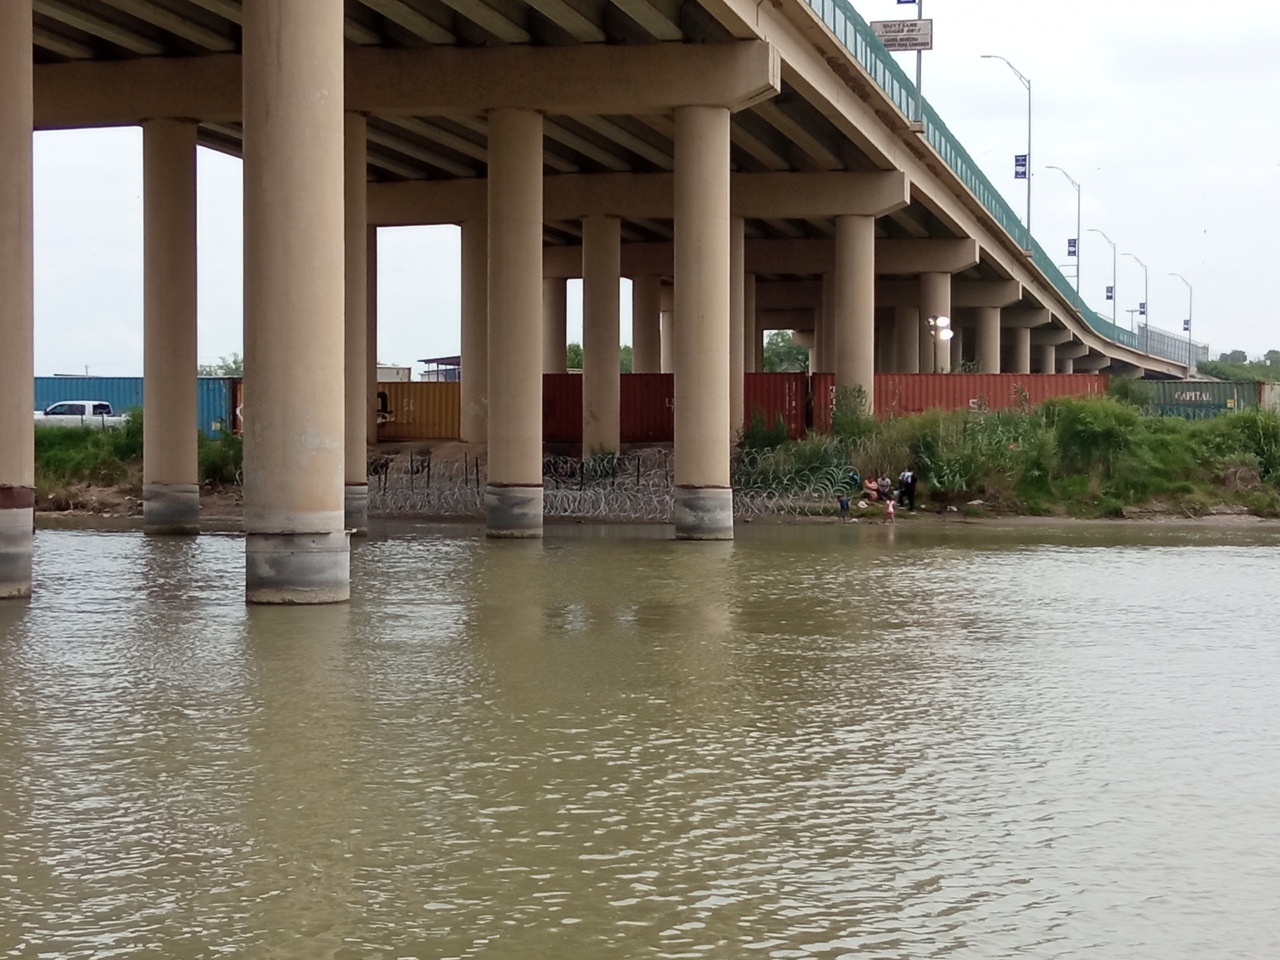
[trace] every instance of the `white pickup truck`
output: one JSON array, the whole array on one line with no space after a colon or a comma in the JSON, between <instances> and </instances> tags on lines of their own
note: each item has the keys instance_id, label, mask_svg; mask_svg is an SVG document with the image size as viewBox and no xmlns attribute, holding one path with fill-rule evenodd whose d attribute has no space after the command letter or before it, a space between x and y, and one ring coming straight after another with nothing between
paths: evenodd
<instances>
[{"instance_id":1,"label":"white pickup truck","mask_svg":"<svg viewBox=\"0 0 1280 960\"><path fill-rule=\"evenodd\" d=\"M34 412L36 426L81 426L101 429L123 426L127 419L127 414L116 415L110 403L102 401L85 400L60 401L50 405L43 411Z\"/></svg>"}]
</instances>

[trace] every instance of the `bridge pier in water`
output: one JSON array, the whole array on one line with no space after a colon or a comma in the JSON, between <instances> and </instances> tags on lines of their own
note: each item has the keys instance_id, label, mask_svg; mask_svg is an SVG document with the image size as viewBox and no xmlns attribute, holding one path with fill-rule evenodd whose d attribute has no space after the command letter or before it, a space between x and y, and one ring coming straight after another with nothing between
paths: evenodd
<instances>
[{"instance_id":1,"label":"bridge pier in water","mask_svg":"<svg viewBox=\"0 0 1280 960\"><path fill-rule=\"evenodd\" d=\"M31 595L34 512L34 397L33 138L34 113L32 53L33 26L31 0L14 0L0 5L0 600Z\"/></svg>"},{"instance_id":2,"label":"bridge pier in water","mask_svg":"<svg viewBox=\"0 0 1280 960\"><path fill-rule=\"evenodd\" d=\"M342 0L262 0L246 6L244 24L245 342L245 439L244 520L246 535L246 598L258 603L318 603L344 601L349 598L349 542L344 513L345 414L344 382L346 237L344 193L343 10Z\"/></svg>"}]
</instances>

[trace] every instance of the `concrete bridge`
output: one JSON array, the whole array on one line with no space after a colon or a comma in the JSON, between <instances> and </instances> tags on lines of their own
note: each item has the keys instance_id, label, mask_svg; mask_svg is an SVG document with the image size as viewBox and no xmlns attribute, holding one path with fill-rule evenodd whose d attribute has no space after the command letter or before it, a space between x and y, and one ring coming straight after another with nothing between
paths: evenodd
<instances>
[{"instance_id":1,"label":"concrete bridge","mask_svg":"<svg viewBox=\"0 0 1280 960\"><path fill-rule=\"evenodd\" d=\"M366 446L371 433L377 225L461 223L463 439L487 445L486 527L494 538L542 535L541 373L564 368L564 280L584 279L584 439L588 451L618 448L618 277L633 278L635 370L675 372L676 537L732 538L729 451L741 412L742 373L760 363L761 330L793 328L809 339L815 370L834 373L838 386L869 388L876 370L945 372L964 359L986 372L1115 372L1183 377L1187 359L1145 353L1135 337L1090 312L931 108L912 122L913 87L846 0L217 0L5 0L0 6L0 597L29 594L32 544L32 130L141 124L144 133L145 529L156 534L197 532L196 398L195 147L200 144L243 156L245 189L245 467L246 589L249 602L334 602L349 596L349 533L367 526ZM935 343L931 318L952 317L957 337Z\"/></svg>"}]
</instances>

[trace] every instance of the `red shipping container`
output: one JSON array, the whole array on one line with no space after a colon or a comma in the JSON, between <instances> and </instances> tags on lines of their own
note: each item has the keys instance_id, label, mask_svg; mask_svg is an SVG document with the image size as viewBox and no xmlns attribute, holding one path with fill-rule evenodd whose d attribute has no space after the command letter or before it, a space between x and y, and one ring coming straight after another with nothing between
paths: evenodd
<instances>
[{"instance_id":1,"label":"red shipping container","mask_svg":"<svg viewBox=\"0 0 1280 960\"><path fill-rule=\"evenodd\" d=\"M875 379L875 410L878 417L899 416L934 409L998 410L1037 405L1052 397L1103 394L1107 387L1107 376L1100 374L878 374Z\"/></svg>"},{"instance_id":2,"label":"red shipping container","mask_svg":"<svg viewBox=\"0 0 1280 960\"><path fill-rule=\"evenodd\" d=\"M745 373L744 378L744 423L749 424L753 415L757 413L764 415L767 426L771 425L775 417L780 416L786 424L789 439L801 439L807 434L808 375L804 373Z\"/></svg>"},{"instance_id":3,"label":"red shipping container","mask_svg":"<svg viewBox=\"0 0 1280 960\"><path fill-rule=\"evenodd\" d=\"M553 443L581 443L583 435L583 408L582 375L578 373L548 374L543 374L543 441Z\"/></svg>"},{"instance_id":4,"label":"red shipping container","mask_svg":"<svg viewBox=\"0 0 1280 960\"><path fill-rule=\"evenodd\" d=\"M621 374L620 399L620 439L622 443L667 443L674 441L674 375L669 373L648 374Z\"/></svg>"}]
</instances>

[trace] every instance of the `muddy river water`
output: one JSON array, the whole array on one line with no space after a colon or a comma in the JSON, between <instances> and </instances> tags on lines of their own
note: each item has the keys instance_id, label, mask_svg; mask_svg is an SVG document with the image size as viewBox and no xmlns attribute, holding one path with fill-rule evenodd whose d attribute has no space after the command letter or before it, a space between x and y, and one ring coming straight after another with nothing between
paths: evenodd
<instances>
[{"instance_id":1,"label":"muddy river water","mask_svg":"<svg viewBox=\"0 0 1280 960\"><path fill-rule=\"evenodd\" d=\"M385 526L353 551L353 602L330 608L245 608L242 541L230 535L165 541L127 532L39 531L35 599L0 609L0 958L920 958L1203 958L1280 956L1280 527L900 525L744 526L733 544L673 543L664 528L551 527L542 543L487 542L474 527Z\"/></svg>"}]
</instances>

